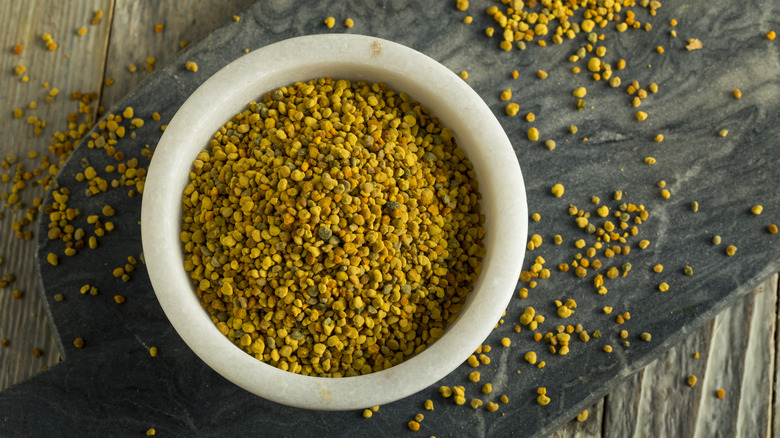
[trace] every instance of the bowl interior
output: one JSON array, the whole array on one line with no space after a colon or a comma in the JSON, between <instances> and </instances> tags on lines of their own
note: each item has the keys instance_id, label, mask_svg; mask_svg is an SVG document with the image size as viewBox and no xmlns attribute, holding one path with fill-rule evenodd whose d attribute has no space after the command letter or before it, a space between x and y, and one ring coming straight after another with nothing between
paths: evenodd
<instances>
[{"instance_id":1,"label":"bowl interior","mask_svg":"<svg viewBox=\"0 0 780 438\"><path fill-rule=\"evenodd\" d=\"M458 366L483 342L499 319L513 293L522 264L527 228L527 209L525 191L518 162L508 138L488 107L474 91L452 72L427 56L398 44L372 37L330 34L293 38L254 51L229 64L205 82L181 107L169 124L156 149L147 177L142 208L142 236L147 268L156 294L167 316L185 342L208 365L234 383L260 396L283 404L314 409L358 409L391 402L416 392L436 382ZM421 353L390 369L362 376L339 378L308 377L283 371L259 361L237 348L218 331L201 305L183 265L183 255L179 238L182 194L194 159L217 130L250 102L281 86L320 77L385 82L392 90L405 92L428 108L453 132L458 143L474 165L482 195L482 211L486 217L485 255L478 281L455 322L449 325L445 335Z\"/></svg>"}]
</instances>

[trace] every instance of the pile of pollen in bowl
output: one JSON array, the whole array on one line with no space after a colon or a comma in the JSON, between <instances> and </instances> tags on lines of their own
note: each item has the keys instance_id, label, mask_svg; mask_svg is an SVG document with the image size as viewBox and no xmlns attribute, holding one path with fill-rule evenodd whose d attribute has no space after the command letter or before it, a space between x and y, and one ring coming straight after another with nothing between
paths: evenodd
<instances>
[{"instance_id":1,"label":"pile of pollen in bowl","mask_svg":"<svg viewBox=\"0 0 780 438\"><path fill-rule=\"evenodd\" d=\"M477 181L473 167L449 130L428 109L405 94L388 89L385 84L322 78L286 86L269 93L222 126L195 160L184 193L181 237L187 269L203 306L220 332L236 345L259 360L290 372L323 377L353 376L386 369L420 352L443 335L447 325L455 320L479 274L485 251L483 241L485 233Z\"/></svg>"}]
</instances>

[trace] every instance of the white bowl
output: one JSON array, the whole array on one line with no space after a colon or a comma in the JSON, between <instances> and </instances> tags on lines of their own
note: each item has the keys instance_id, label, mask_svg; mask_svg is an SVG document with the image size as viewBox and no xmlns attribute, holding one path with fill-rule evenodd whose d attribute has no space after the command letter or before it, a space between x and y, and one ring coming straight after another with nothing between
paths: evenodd
<instances>
[{"instance_id":1,"label":"white bowl","mask_svg":"<svg viewBox=\"0 0 780 438\"><path fill-rule=\"evenodd\" d=\"M514 291L521 268L527 234L527 208L525 190L519 165L511 144L501 126L486 104L462 79L434 60L410 48L378 38L356 35L330 34L300 37L278 42L245 55L226 66L200 86L181 107L172 119L157 146L147 176L142 207L142 239L148 273L161 306L178 333L192 350L213 369L237 385L257 395L276 402L297 407L326 410L360 409L395 401L428 387L455 369L484 341L500 318ZM474 166L482 196L482 211L486 217L485 255L480 276L455 322L448 326L445 335L419 354L389 369L355 377L329 378L297 375L263 363L238 348L219 332L200 303L183 264L182 245L179 240L182 194L194 159L221 126L246 107L248 103L279 87L320 77L342 78L386 83L389 88L407 93L427 107L450 129Z\"/></svg>"}]
</instances>

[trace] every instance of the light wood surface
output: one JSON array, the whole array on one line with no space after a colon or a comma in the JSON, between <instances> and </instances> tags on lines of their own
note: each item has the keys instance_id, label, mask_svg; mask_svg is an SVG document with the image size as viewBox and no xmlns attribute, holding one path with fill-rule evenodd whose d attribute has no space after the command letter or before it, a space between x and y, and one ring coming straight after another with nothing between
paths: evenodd
<instances>
[{"instance_id":1,"label":"light wood surface","mask_svg":"<svg viewBox=\"0 0 780 438\"><path fill-rule=\"evenodd\" d=\"M24 2L4 0L0 2L0 47L2 51L0 58L0 100L5 108L0 114L0 159L14 153L27 171L39 166L40 160L27 158L29 153L48 154L49 139L57 131L67 129L67 114L78 111L78 104L69 98L72 91L89 92L100 90L105 62L105 52L110 30L110 19L104 18L99 25L89 25L94 12L101 8L109 15L112 2L98 0L71 2L48 1ZM0 255L5 261L0 267L0 275L10 273L16 275L16 281L0 291L0 337L9 339L10 345L0 350L0 389L22 381L60 360L59 350L48 321L39 294L40 285L35 262L36 241L18 239L11 224L25 216L26 209L6 208L4 200L0 209L4 217L0 222ZM35 198L44 196L44 189L31 183L20 195L22 202L29 207ZM47 123L39 136L34 135L34 127L26 122L31 115ZM43 33L51 34L58 47L53 52L47 49L42 38ZM28 79L25 83L13 70L20 65L25 66ZM60 91L51 104L44 100L54 87ZM11 192L11 183L0 183L0 193ZM17 289L25 293L21 299L12 299L12 292ZM18 108L25 112L21 120L14 117L13 110ZM13 54L14 45L24 45L21 55ZM44 354L38 358L31 355L34 348L40 348ZM76 30L84 25L88 32L80 37ZM0 170L13 176L15 167ZM35 231L37 224L33 223L25 229ZM30 109L30 102L37 102L37 109Z\"/></svg>"},{"instance_id":2,"label":"light wood surface","mask_svg":"<svg viewBox=\"0 0 780 438\"><path fill-rule=\"evenodd\" d=\"M589 408L588 420L582 422L573 420L548 437L599 437L604 438L661 437L767 437L777 430L776 407L773 395L776 379L772 374L777 372L775 359L778 275L763 283L750 294L742 298L732 307L726 310L704 327L692 333L681 343L639 372L629 377L600 402ZM697 376L697 383L691 388L686 382L690 375ZM719 399L716 394L719 389L725 389L725 398Z\"/></svg>"},{"instance_id":3,"label":"light wood surface","mask_svg":"<svg viewBox=\"0 0 780 438\"><path fill-rule=\"evenodd\" d=\"M14 153L29 171L40 161L28 158L28 152L48 153L48 140L56 131L66 129L66 114L77 111L78 105L68 97L72 91L99 93L99 105L108 110L154 71L146 68L148 57L155 58L155 67L162 66L182 50L181 41L193 43L250 5L251 1L122 1L96 0L72 2L50 1L23 2L0 0L0 68L0 100L6 109L0 113L0 159ZM780 424L776 417L780 402L772 397L780 376L776 360L778 275L773 276L698 331L689 333L684 341L638 373L629 377L606 397L588 409L588 419L582 422L573 419L550 437L703 437L720 436L751 437L780 436ZM44 313L37 274L34 240L19 240L11 225L25 212L3 207L0 224L0 275L13 272L17 281L0 291L0 337L9 339L11 345L0 349L0 389L17 384L61 360L57 340ZM45 193L37 186L24 190L22 199L27 206ZM48 123L38 138L26 120L31 114ZM48 52L40 35L49 32L60 47ZM29 82L24 82L13 71L17 65L26 65ZM45 103L45 97L54 86L61 91L52 103ZM99 8L105 13L99 25L91 25L90 20ZM695 375L698 381L692 389L685 383L689 375ZM15 44L26 46L21 56L12 53ZM25 111L22 120L12 116L15 107ZM11 191L10 183L0 183L0 193ZM23 298L13 299L12 290L23 290ZM40 358L32 355L33 347L44 351ZM727 395L721 400L715 394L721 387ZM86 35L78 36L77 28L87 27ZM39 103L36 110L28 109L31 101ZM162 32L155 32L155 24L163 24ZM13 169L0 171L13 176ZM115 82L105 86L106 77ZM26 229L36 231L36 223ZM127 69L135 63L136 72Z\"/></svg>"}]
</instances>

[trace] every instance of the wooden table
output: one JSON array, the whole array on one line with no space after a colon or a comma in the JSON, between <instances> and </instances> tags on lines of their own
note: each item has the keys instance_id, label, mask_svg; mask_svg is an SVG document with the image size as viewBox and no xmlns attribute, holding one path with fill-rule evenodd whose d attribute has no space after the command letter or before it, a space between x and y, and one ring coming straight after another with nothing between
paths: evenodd
<instances>
[{"instance_id":1,"label":"wooden table","mask_svg":"<svg viewBox=\"0 0 780 438\"><path fill-rule=\"evenodd\" d=\"M69 97L72 91L97 92L98 98L92 109L93 118L110 108L159 66L172 59L184 43L197 40L250 5L251 1L143 1L17 2L1 0L0 26L2 86L0 94L5 110L0 113L0 159L12 153L30 171L40 160L28 158L29 153L48 154L49 137L66 127L66 116L79 108ZM777 369L775 360L778 278L776 274L698 331L690 333L685 341L627 380L614 391L589 409L588 419L580 423L574 419L551 436L569 437L688 436L766 436L780 433L780 425L774 414L779 402L774 399ZM35 240L18 239L12 225L27 212L0 207L3 217L0 221L0 274L13 273L17 280L0 291L0 337L10 340L9 346L0 348L0 391L60 362L60 349L45 314L35 260ZM22 199L28 206L45 193L40 187L30 187L22 191ZM47 124L38 137L26 119L34 115ZM49 32L59 48L49 52L41 36ZM689 375L697 375L698 382L693 390L685 382ZM54 87L61 91L50 104L46 100ZM98 24L89 24L99 9L104 15ZM0 192L10 192L12 183L0 183ZM17 77L14 67L26 65L26 72ZM13 53L14 45L25 45L21 56ZM23 109L23 118L15 119L13 109ZM727 395L721 400L714 395L721 387ZM12 290L23 291L22 298L13 298ZM41 349L43 356L33 356L33 348ZM35 223L24 228L35 232ZM81 26L88 32L79 36ZM13 175L13 168L2 171ZM29 108L34 100L38 108Z\"/></svg>"}]
</instances>

